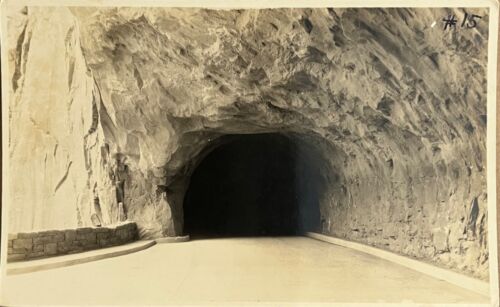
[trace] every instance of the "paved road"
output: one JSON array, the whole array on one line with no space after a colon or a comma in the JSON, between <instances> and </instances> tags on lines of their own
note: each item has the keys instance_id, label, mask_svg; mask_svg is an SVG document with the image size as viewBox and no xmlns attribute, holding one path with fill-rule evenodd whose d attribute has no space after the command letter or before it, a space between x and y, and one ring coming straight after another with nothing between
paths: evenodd
<instances>
[{"instance_id":1,"label":"paved road","mask_svg":"<svg viewBox=\"0 0 500 307\"><path fill-rule=\"evenodd\" d=\"M19 304L76 304L127 305L201 303L269 302L386 302L488 303L487 299L474 293L381 259L345 248L303 237L283 237L279 238L242 238L198 240L182 243L156 245L146 250L128 255L69 267L7 277L3 285L4 305Z\"/></svg>"}]
</instances>

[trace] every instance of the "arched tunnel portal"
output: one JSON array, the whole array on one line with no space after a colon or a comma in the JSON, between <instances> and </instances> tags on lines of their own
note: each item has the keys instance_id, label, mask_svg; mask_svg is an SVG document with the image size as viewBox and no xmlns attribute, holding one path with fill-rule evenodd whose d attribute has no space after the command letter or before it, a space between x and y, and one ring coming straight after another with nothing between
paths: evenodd
<instances>
[{"instance_id":1,"label":"arched tunnel portal","mask_svg":"<svg viewBox=\"0 0 500 307\"><path fill-rule=\"evenodd\" d=\"M184 233L189 234L193 237L208 236L254 236L277 235L294 235L309 231L318 231L320 226L320 202L325 188L325 162L313 146L308 146L296 136L277 133L264 133L260 134L225 135L221 144L209 152L201 161L192 173L189 185L185 194L183 206L184 216Z\"/></svg>"}]
</instances>

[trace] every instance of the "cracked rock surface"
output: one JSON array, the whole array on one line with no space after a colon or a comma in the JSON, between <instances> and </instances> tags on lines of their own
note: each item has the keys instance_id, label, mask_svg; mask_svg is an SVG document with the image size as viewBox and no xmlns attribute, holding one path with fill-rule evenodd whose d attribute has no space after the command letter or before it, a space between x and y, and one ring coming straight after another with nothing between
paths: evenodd
<instances>
[{"instance_id":1,"label":"cracked rock surface","mask_svg":"<svg viewBox=\"0 0 500 307\"><path fill-rule=\"evenodd\" d=\"M89 8L27 8L9 13L10 130L10 191L9 232L91 225L97 206L104 225L119 221L118 203L122 203L127 217L137 223L141 238L180 235L183 231L182 202L192 171L209 150L223 144L225 135L282 132L323 156L326 187L321 199L321 232L419 258L485 280L488 276L486 168L486 70L488 15L486 10L469 10L483 17L476 28L460 31L444 31L441 24L431 28L432 22L450 14L463 15L462 9L280 9L245 10Z\"/></svg>"}]
</instances>

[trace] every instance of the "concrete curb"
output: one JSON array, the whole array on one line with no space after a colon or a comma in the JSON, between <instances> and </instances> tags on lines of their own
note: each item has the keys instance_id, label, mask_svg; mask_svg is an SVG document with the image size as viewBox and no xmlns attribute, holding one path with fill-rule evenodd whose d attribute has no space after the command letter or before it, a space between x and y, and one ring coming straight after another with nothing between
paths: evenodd
<instances>
[{"instance_id":1,"label":"concrete curb","mask_svg":"<svg viewBox=\"0 0 500 307\"><path fill-rule=\"evenodd\" d=\"M64 255L47 258L9 263L7 265L7 275L13 275L27 273L75 265L124 255L140 251L148 248L158 243L173 243L186 242L190 240L189 234L184 236L170 237L165 237L144 241L137 241L122 245L94 250L68 255Z\"/></svg>"},{"instance_id":2,"label":"concrete curb","mask_svg":"<svg viewBox=\"0 0 500 307\"><path fill-rule=\"evenodd\" d=\"M186 236L167 237L164 237L155 239L156 243L160 244L161 243L175 243L186 242L190 240L190 236L188 235L184 235Z\"/></svg>"},{"instance_id":3,"label":"concrete curb","mask_svg":"<svg viewBox=\"0 0 500 307\"><path fill-rule=\"evenodd\" d=\"M348 241L333 237L313 232L306 232L305 236L315 239L355 250L369 254L395 263L409 268L419 272L450 283L483 295L489 298L490 288L489 283L473 278L445 269L413 259L390 252L366 245L359 243Z\"/></svg>"},{"instance_id":4,"label":"concrete curb","mask_svg":"<svg viewBox=\"0 0 500 307\"><path fill-rule=\"evenodd\" d=\"M9 263L7 264L6 273L9 275L21 274L63 267L90 262L108 258L120 256L140 251L148 248L156 244L156 240L150 240L146 241L137 241L123 245L108 248L98 249L80 253L33 260Z\"/></svg>"}]
</instances>

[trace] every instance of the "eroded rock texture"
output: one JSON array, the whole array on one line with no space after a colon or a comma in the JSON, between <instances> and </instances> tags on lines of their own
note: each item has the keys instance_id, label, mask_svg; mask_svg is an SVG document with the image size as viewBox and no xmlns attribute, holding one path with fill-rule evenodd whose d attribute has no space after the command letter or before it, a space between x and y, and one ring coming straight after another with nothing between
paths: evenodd
<instances>
[{"instance_id":1,"label":"eroded rock texture","mask_svg":"<svg viewBox=\"0 0 500 307\"><path fill-rule=\"evenodd\" d=\"M327 184L320 198L322 232L413 256L484 279L488 277L486 169L485 171L487 10L468 10L482 16L476 28L443 31L442 18L450 14L463 15L463 10L431 9L290 9L254 10L153 9L29 8L10 14L9 40L11 88L10 117L11 198L10 231L89 225L96 206L101 208L104 225L118 221L118 203L122 202L127 217L137 223L142 238L178 235L183 232L182 201L193 169L207 153L221 143L224 135L270 132L281 132L301 142L301 154L319 153L323 158L323 176Z\"/></svg>"}]
</instances>

